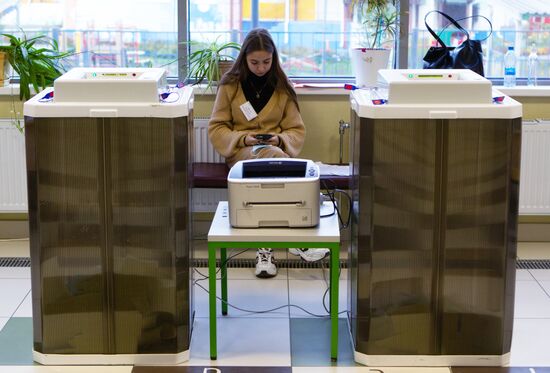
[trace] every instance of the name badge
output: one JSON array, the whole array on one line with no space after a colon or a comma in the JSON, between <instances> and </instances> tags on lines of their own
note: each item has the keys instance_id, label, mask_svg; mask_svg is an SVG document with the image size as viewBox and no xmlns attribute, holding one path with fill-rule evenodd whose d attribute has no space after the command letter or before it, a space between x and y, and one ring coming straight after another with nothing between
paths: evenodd
<instances>
[{"instance_id":1,"label":"name badge","mask_svg":"<svg viewBox=\"0 0 550 373\"><path fill-rule=\"evenodd\" d=\"M247 120L249 121L257 117L258 115L248 100L247 102L241 105L240 108Z\"/></svg>"}]
</instances>

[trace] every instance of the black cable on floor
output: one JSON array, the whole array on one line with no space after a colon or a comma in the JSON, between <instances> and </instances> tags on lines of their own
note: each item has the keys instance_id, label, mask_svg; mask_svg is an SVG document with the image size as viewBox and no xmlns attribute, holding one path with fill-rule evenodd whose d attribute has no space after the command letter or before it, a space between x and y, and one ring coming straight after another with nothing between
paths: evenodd
<instances>
[{"instance_id":1,"label":"black cable on floor","mask_svg":"<svg viewBox=\"0 0 550 373\"><path fill-rule=\"evenodd\" d=\"M330 313L327 308L325 304L325 299L329 289L331 288L328 286L324 293L322 300L323 306L327 314L325 315L321 315L315 314L300 306L292 304L283 305L271 309L265 310L249 310L238 307L230 303L223 300L218 295L216 298L225 303L230 307L243 312L252 313L262 314L264 313L273 312L286 307L293 307L299 309L308 314L315 317L322 318L326 318L330 317ZM195 268L194 269L195 273L196 272L203 277L202 278L195 280L193 284L196 285L202 289L207 293L209 293L208 289L207 289L198 282L206 280L210 277L202 273ZM245 249L233 255L230 255L223 263L223 265L226 265L228 261L250 249ZM326 279L322 264L321 265L321 269L326 284ZM220 263L220 268L216 272L216 274L221 271L222 263ZM337 314L345 313L348 311L341 311ZM340 276L341 270L339 269L338 280ZM216 280L222 280L221 276L220 278L216 278Z\"/></svg>"}]
</instances>

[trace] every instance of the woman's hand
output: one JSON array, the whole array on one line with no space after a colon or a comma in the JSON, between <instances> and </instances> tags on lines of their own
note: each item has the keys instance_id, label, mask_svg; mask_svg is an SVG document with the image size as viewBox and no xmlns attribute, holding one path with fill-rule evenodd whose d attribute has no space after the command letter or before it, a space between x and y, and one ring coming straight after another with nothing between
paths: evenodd
<instances>
[{"instance_id":1,"label":"woman's hand","mask_svg":"<svg viewBox=\"0 0 550 373\"><path fill-rule=\"evenodd\" d=\"M245 136L244 141L244 145L247 146L253 146L259 144L260 144L260 142L259 140L255 138L256 133L249 133Z\"/></svg>"},{"instance_id":2,"label":"woman's hand","mask_svg":"<svg viewBox=\"0 0 550 373\"><path fill-rule=\"evenodd\" d=\"M276 134L272 134L272 137L267 140L266 140L262 142L269 145L278 146L279 146L281 142L280 137Z\"/></svg>"},{"instance_id":3,"label":"woman's hand","mask_svg":"<svg viewBox=\"0 0 550 373\"><path fill-rule=\"evenodd\" d=\"M248 133L245 138L244 141L245 146L264 145L262 144L268 145L279 146L281 142L279 136L276 134L269 134L273 136L266 140L259 139L255 137L257 133Z\"/></svg>"}]
</instances>

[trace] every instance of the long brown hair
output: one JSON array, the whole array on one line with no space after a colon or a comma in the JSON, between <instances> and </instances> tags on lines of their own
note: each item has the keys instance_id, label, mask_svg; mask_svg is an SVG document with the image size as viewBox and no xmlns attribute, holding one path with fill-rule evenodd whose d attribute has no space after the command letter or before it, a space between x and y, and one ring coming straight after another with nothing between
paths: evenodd
<instances>
[{"instance_id":1,"label":"long brown hair","mask_svg":"<svg viewBox=\"0 0 550 373\"><path fill-rule=\"evenodd\" d=\"M246 81L251 73L248 67L246 59L247 54L257 51L265 51L272 54L272 65L267 74L269 84L277 90L284 90L299 108L296 94L294 89L280 65L278 52L274 42L271 36L267 30L262 28L255 28L248 33L243 42L239 54L232 67L221 79L220 84L230 84L236 82L242 82Z\"/></svg>"}]
</instances>

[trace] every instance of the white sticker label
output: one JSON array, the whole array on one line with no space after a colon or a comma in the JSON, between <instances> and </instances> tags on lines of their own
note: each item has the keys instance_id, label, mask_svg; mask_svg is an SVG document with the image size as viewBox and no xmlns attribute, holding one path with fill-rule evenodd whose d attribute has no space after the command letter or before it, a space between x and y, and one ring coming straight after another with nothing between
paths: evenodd
<instances>
[{"instance_id":1,"label":"white sticker label","mask_svg":"<svg viewBox=\"0 0 550 373\"><path fill-rule=\"evenodd\" d=\"M257 117L258 116L254 109L248 100L247 102L241 105L240 108L243 113L248 121L249 121Z\"/></svg>"}]
</instances>

